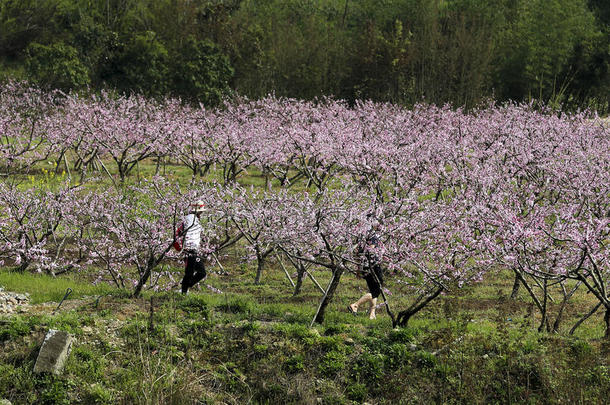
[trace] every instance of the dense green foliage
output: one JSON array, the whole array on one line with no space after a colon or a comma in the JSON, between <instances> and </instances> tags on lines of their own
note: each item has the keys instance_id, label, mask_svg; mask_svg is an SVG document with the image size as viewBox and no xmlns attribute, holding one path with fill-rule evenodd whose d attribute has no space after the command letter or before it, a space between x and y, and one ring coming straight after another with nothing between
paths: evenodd
<instances>
[{"instance_id":1,"label":"dense green foliage","mask_svg":"<svg viewBox=\"0 0 610 405\"><path fill-rule=\"evenodd\" d=\"M50 87L81 89L88 85L95 89L108 86L127 92L135 91L153 95L169 94L211 105L232 92L256 98L275 91L276 95L310 99L325 94L352 101L361 98L410 104L419 101L471 106L491 98L520 100L539 99L564 108L588 106L607 112L610 90L610 6L602 0L308 0L42 0L0 0L0 76L28 79Z\"/></svg>"}]
</instances>

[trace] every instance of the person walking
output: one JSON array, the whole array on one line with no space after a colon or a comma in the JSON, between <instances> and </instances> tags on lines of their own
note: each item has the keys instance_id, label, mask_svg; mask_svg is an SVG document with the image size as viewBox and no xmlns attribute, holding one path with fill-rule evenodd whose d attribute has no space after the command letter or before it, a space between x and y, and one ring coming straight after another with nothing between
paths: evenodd
<instances>
[{"instance_id":1,"label":"person walking","mask_svg":"<svg viewBox=\"0 0 610 405\"><path fill-rule=\"evenodd\" d=\"M356 273L358 277L363 277L367 284L369 292L365 294L355 302L347 306L348 310L355 315L357 313L360 306L368 302L370 306L369 309L369 319L376 319L376 312L377 299L381 293L381 289L383 284L383 270L381 265L381 261L379 253L380 243L377 231L379 226L375 226L372 232L366 239L364 245L360 248L360 253L363 254L363 259Z\"/></svg>"},{"instance_id":2,"label":"person walking","mask_svg":"<svg viewBox=\"0 0 610 405\"><path fill-rule=\"evenodd\" d=\"M185 273L181 283L181 292L186 295L189 289L207 276L203 260L199 255L199 251L201 240L202 226L200 222L201 215L204 211L204 202L200 200L190 206L190 211L182 220L177 232L183 241L182 246L184 253L185 269Z\"/></svg>"}]
</instances>

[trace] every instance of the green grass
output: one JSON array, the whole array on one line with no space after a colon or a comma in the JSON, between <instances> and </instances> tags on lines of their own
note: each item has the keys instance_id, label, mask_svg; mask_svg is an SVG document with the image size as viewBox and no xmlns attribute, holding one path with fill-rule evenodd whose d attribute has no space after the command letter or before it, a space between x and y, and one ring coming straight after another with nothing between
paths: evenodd
<instances>
[{"instance_id":1,"label":"green grass","mask_svg":"<svg viewBox=\"0 0 610 405\"><path fill-rule=\"evenodd\" d=\"M101 295L116 292L116 289L104 284L94 285L74 275L65 277L54 277L43 274L21 273L0 269L0 285L6 290L21 293L28 293L30 296L30 302L34 304L51 301L58 302L63 298L69 288L73 290L68 299L78 298L84 296Z\"/></svg>"},{"instance_id":2,"label":"green grass","mask_svg":"<svg viewBox=\"0 0 610 405\"><path fill-rule=\"evenodd\" d=\"M11 349L0 351L0 388L13 403L140 403L145 404L180 403L317 403L355 404L364 402L387 403L602 403L610 392L609 350L598 334L588 339L536 332L535 320L527 321L520 308L505 308L503 296L490 294L484 306L463 308L457 305L479 288L510 288L511 280L504 273L473 287L464 295L444 295L411 320L409 327L395 330L382 310L378 321L369 321L364 313L355 317L343 310L345 305L360 295L363 282L349 275L344 278L324 324L309 328L320 294L310 281L304 283L302 296L293 297L282 272L271 263L260 286L253 285L254 266L229 267L230 276L211 275L206 282L222 289L224 294L209 293L206 288L186 296L173 292L157 293L149 291L138 300L115 294L104 298L96 308L88 303L54 314L23 314L0 321L0 343ZM62 376L49 378L30 373L43 334L49 328L64 329L78 337ZM85 296L111 292L66 278L0 272L0 283L11 290L30 291L37 300L47 300L46 290L60 300L66 286ZM410 296L392 298L395 310L405 306ZM321 284L327 282L327 274L318 273ZM574 380L587 382L574 388ZM600 330L583 325L584 330ZM154 306L151 319L151 297Z\"/></svg>"}]
</instances>

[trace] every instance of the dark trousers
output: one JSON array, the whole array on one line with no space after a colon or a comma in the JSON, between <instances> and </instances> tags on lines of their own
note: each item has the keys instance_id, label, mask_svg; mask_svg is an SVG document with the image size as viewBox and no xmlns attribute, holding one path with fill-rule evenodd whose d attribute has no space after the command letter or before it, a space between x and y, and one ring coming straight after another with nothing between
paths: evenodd
<instances>
[{"instance_id":1,"label":"dark trousers","mask_svg":"<svg viewBox=\"0 0 610 405\"><path fill-rule=\"evenodd\" d=\"M376 265L371 268L364 268L365 272L364 278L367 284L369 291L373 298L377 298L381 293L381 287L383 283L383 271L380 265Z\"/></svg>"},{"instance_id":2,"label":"dark trousers","mask_svg":"<svg viewBox=\"0 0 610 405\"><path fill-rule=\"evenodd\" d=\"M185 259L185 274L181 284L182 286L182 292L185 293L192 287L200 281L206 277L206 273L203 260L204 259L200 258L196 252L187 252Z\"/></svg>"}]
</instances>

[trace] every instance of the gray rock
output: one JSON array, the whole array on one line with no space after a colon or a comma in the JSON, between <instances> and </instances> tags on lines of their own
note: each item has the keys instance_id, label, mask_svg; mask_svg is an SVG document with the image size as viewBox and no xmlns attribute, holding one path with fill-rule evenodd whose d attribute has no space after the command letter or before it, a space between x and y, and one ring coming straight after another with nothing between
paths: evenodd
<instances>
[{"instance_id":1,"label":"gray rock","mask_svg":"<svg viewBox=\"0 0 610 405\"><path fill-rule=\"evenodd\" d=\"M0 399L0 405L12 405L10 401L6 399Z\"/></svg>"},{"instance_id":2,"label":"gray rock","mask_svg":"<svg viewBox=\"0 0 610 405\"><path fill-rule=\"evenodd\" d=\"M23 312L23 307L28 307L29 295L27 294L20 294L12 292L6 291L0 291L0 313L5 314L10 314L18 312Z\"/></svg>"},{"instance_id":3,"label":"gray rock","mask_svg":"<svg viewBox=\"0 0 610 405\"><path fill-rule=\"evenodd\" d=\"M34 373L49 372L59 375L63 370L64 365L70 351L73 340L73 337L68 333L64 331L60 331L51 329L47 334L40 350L34 369Z\"/></svg>"}]
</instances>

